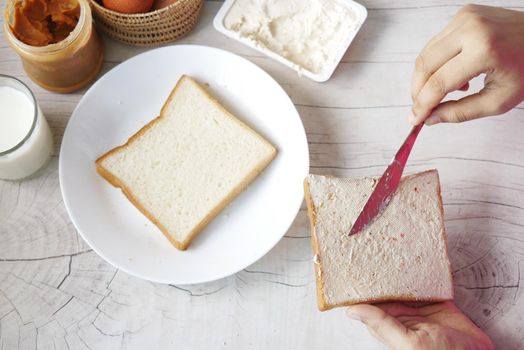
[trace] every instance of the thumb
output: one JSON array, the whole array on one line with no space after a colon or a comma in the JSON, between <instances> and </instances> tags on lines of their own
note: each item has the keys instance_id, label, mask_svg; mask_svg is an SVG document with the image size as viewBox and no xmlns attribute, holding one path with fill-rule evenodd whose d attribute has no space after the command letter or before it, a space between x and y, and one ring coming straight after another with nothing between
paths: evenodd
<instances>
[{"instance_id":1,"label":"thumb","mask_svg":"<svg viewBox=\"0 0 524 350\"><path fill-rule=\"evenodd\" d=\"M407 347L409 337L407 328L395 318L391 316L379 308L371 305L360 304L358 305L350 306L347 311L348 317L361 321L367 326L369 330L388 346L394 349L402 349Z\"/></svg>"},{"instance_id":2,"label":"thumb","mask_svg":"<svg viewBox=\"0 0 524 350\"><path fill-rule=\"evenodd\" d=\"M444 102L434 109L429 118L425 122L428 126L442 122L458 123L488 116L502 114L511 108L507 108L507 104L508 94L504 94L499 88L498 90L487 87L479 92L465 97L459 100L449 101Z\"/></svg>"}]
</instances>

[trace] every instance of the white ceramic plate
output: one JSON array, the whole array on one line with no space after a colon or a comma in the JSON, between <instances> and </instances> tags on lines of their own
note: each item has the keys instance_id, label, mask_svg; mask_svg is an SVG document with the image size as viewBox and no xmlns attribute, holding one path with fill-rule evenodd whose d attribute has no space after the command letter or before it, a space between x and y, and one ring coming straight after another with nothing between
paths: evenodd
<instances>
[{"instance_id":1,"label":"white ceramic plate","mask_svg":"<svg viewBox=\"0 0 524 350\"><path fill-rule=\"evenodd\" d=\"M294 105L282 88L264 71L245 59L223 50L202 46L178 45L148 51L117 66L97 81L82 98L72 115L63 137L59 165L60 183L65 205L76 228L88 244L103 258L117 267L135 276L162 283L185 284L205 282L228 276L252 264L268 252L284 235L295 218L303 199L302 183L309 170L309 153L304 129ZM218 216L192 243L187 251L179 251L171 245L161 232L126 199L119 189L114 188L96 173L94 161L108 150L123 143L145 124L158 115L164 102L177 81L182 74L188 74L203 84L209 84L209 90L232 112L267 138L278 150L278 155L265 171Z\"/></svg>"},{"instance_id":2,"label":"white ceramic plate","mask_svg":"<svg viewBox=\"0 0 524 350\"><path fill-rule=\"evenodd\" d=\"M298 73L318 82L324 82L329 80L353 40L367 17L367 9L357 2L350 0L343 0L355 15L353 27L344 41L340 43L340 47L332 64L319 73L314 73L298 66L298 65L284 57L270 50L258 45L251 39L241 36L236 32L225 27L224 21L231 8L237 0L225 0L214 19L213 24L216 30L229 37L236 40L269 57L297 71Z\"/></svg>"}]
</instances>

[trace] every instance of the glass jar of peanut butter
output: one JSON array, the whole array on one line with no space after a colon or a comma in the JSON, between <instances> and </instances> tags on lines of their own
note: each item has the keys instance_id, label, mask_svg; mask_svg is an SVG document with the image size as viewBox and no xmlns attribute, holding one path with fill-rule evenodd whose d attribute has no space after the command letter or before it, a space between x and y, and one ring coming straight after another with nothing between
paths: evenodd
<instances>
[{"instance_id":1,"label":"glass jar of peanut butter","mask_svg":"<svg viewBox=\"0 0 524 350\"><path fill-rule=\"evenodd\" d=\"M71 92L82 88L94 79L102 67L103 61L103 45L93 25L90 6L87 0L7 0L4 16L4 33L11 46L20 56L27 75L37 84L48 90L63 93Z\"/></svg>"}]
</instances>

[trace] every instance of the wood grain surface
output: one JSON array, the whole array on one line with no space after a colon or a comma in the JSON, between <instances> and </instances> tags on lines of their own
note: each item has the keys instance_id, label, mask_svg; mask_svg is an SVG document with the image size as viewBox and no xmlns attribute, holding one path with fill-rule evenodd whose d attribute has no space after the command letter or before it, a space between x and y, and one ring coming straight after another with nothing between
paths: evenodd
<instances>
[{"instance_id":1,"label":"wood grain surface","mask_svg":"<svg viewBox=\"0 0 524 350\"><path fill-rule=\"evenodd\" d=\"M2 349L296 349L382 349L360 323L346 319L342 309L321 313L317 311L308 221L303 207L290 230L275 248L258 262L233 276L208 284L185 286L155 284L132 277L103 261L80 238L67 215L60 192L57 166L60 141L71 113L86 90L70 94L56 94L41 89L28 79L16 54L1 36L0 41L0 73L19 77L32 88L51 126L56 146L55 155L49 165L34 178L21 182L0 181L0 344ZM311 172L344 176L380 175L410 128L405 118L410 108L410 78L415 57L425 43L443 27L465 1L367 0L362 2L369 10L368 19L331 80L322 85L297 76L293 71L217 33L210 22L222 3L207 1L199 24L193 32L178 42L220 47L244 56L270 73L283 87L296 105L307 131L311 157ZM441 175L446 224L453 269L457 305L490 335L499 349L520 349L524 340L524 289L520 284L524 262L524 107L520 106L503 116L471 122L466 125L440 125L424 129L408 163L407 172L437 168ZM106 57L102 74L121 62L145 50L121 44L105 38ZM524 10L522 0L480 1ZM473 90L479 86L478 78L472 85Z\"/></svg>"}]
</instances>

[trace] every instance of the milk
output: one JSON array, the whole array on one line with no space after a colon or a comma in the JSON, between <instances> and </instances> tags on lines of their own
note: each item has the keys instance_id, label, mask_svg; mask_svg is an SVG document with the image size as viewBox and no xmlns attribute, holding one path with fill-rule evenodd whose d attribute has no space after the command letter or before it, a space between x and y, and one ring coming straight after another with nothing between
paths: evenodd
<instances>
[{"instance_id":1,"label":"milk","mask_svg":"<svg viewBox=\"0 0 524 350\"><path fill-rule=\"evenodd\" d=\"M5 86L0 86L0 153L8 150L14 147L28 135L34 121L35 107L29 98L22 92L13 88Z\"/></svg>"},{"instance_id":2,"label":"milk","mask_svg":"<svg viewBox=\"0 0 524 350\"><path fill-rule=\"evenodd\" d=\"M28 88L16 79L0 75L0 179L15 180L27 177L34 173L47 163L51 155L52 149L52 135L46 120L42 112Z\"/></svg>"}]
</instances>

